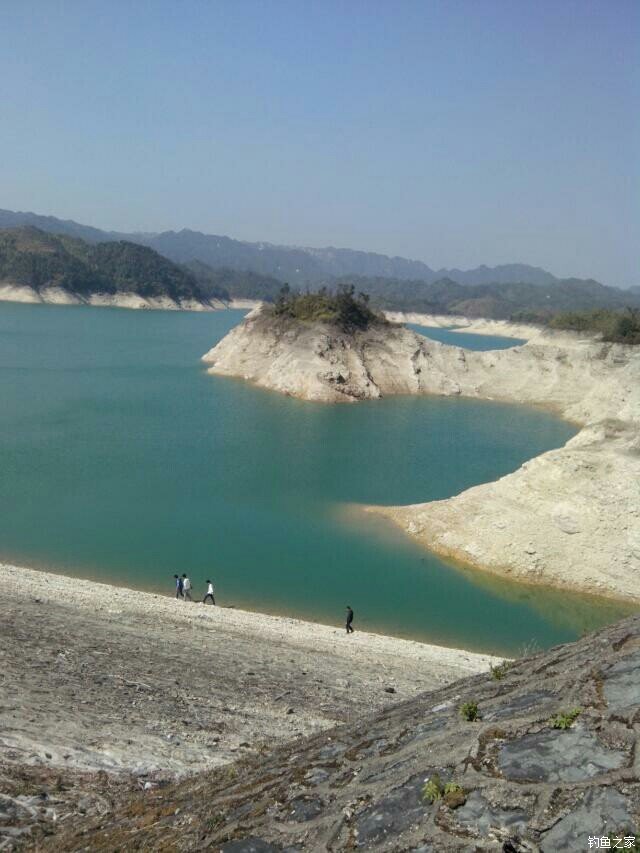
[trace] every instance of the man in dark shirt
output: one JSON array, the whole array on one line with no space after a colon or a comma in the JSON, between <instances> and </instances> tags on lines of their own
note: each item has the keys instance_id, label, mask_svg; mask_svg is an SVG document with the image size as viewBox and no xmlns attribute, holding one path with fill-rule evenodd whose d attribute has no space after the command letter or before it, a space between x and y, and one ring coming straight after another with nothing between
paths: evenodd
<instances>
[{"instance_id":1,"label":"man in dark shirt","mask_svg":"<svg viewBox=\"0 0 640 853\"><path fill-rule=\"evenodd\" d=\"M347 615L346 620L346 633L349 634L354 632L352 625L354 614L353 609L349 606L347 606L346 611Z\"/></svg>"},{"instance_id":2,"label":"man in dark shirt","mask_svg":"<svg viewBox=\"0 0 640 853\"><path fill-rule=\"evenodd\" d=\"M176 574L174 574L174 578L176 582L176 593L175 598L183 598L183 583L181 578Z\"/></svg>"}]
</instances>

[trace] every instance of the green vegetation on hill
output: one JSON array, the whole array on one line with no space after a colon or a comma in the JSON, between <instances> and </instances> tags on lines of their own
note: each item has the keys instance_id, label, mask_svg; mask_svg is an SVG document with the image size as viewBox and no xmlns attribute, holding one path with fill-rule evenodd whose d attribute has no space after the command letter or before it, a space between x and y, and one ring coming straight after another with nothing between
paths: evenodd
<instances>
[{"instance_id":1,"label":"green vegetation on hill","mask_svg":"<svg viewBox=\"0 0 640 853\"><path fill-rule=\"evenodd\" d=\"M147 247L124 241L97 244L89 249L88 262L93 270L110 281L118 292L133 292L145 297L153 297L168 296L177 301L185 299L201 299L202 295L194 276L190 273Z\"/></svg>"},{"instance_id":2,"label":"green vegetation on hill","mask_svg":"<svg viewBox=\"0 0 640 853\"><path fill-rule=\"evenodd\" d=\"M112 293L116 288L88 265L83 248L86 244L68 237L56 237L32 228L14 229L0 232L0 282L32 287L37 290L47 287L58 287L77 293L97 291Z\"/></svg>"},{"instance_id":3,"label":"green vegetation on hill","mask_svg":"<svg viewBox=\"0 0 640 853\"><path fill-rule=\"evenodd\" d=\"M567 312L556 315L551 319L549 325L554 328L571 330L583 332L595 332L600 333L605 341L629 344L640 345L640 309L628 308L622 311L614 311L603 309L579 312Z\"/></svg>"},{"instance_id":4,"label":"green vegetation on hill","mask_svg":"<svg viewBox=\"0 0 640 853\"><path fill-rule=\"evenodd\" d=\"M31 227L0 231L0 282L32 287L38 291L47 287L58 287L81 296L97 293L115 294L121 292L134 293L144 297L167 296L175 300L192 299L202 301L203 296L193 274L163 257L153 250L137 244L124 241L94 244L89 244L82 240L62 235L55 236Z\"/></svg>"},{"instance_id":5,"label":"green vegetation on hill","mask_svg":"<svg viewBox=\"0 0 640 853\"><path fill-rule=\"evenodd\" d=\"M275 301L282 287L282 281L270 276L251 271L240 271L225 267L214 269L207 264L196 260L184 265L195 276L202 291L208 298L214 298L226 301L233 299L246 299L263 300L269 302Z\"/></svg>"},{"instance_id":6,"label":"green vegetation on hill","mask_svg":"<svg viewBox=\"0 0 640 853\"><path fill-rule=\"evenodd\" d=\"M519 283L509 284L502 283L475 285L463 285L446 277L430 284L424 281L358 277L349 279L358 289L369 293L373 304L382 309L453 315L546 323L556 313L568 311L585 311L597 308L622 309L629 305L640 307L640 295L604 286L594 281L567 279L548 285L535 285Z\"/></svg>"},{"instance_id":7,"label":"green vegetation on hill","mask_svg":"<svg viewBox=\"0 0 640 853\"><path fill-rule=\"evenodd\" d=\"M356 295L354 286L341 285L334 293L323 287L317 292L308 292L302 293L292 292L288 285L283 285L273 310L276 316L285 317L302 321L314 321L326 323L336 326L345 331L364 330L373 325L383 325L387 322L382 316L372 311L369 305L369 296L361 292Z\"/></svg>"}]
</instances>

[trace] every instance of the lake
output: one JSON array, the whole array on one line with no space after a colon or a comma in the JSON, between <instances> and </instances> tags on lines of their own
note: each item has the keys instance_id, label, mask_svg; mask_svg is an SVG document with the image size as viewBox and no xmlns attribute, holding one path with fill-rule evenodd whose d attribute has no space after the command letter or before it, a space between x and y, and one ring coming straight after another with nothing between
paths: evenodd
<instances>
[{"instance_id":1,"label":"lake","mask_svg":"<svg viewBox=\"0 0 640 853\"><path fill-rule=\"evenodd\" d=\"M613 620L630 609L591 598L524 586L446 564L377 518L366 517L353 506L359 503L400 504L448 497L470 486L504 475L540 452L563 444L576 429L546 412L520 406L458 399L407 396L340 406L309 403L252 387L238 380L208 376L199 358L242 318L242 312L190 313L0 303L0 503L0 556L1 560L171 594L174 573L188 572L200 597L207 577L213 579L219 603L338 624L348 603L355 609L355 627L506 655L533 641L542 647L575 638L582 630Z\"/></svg>"}]
</instances>

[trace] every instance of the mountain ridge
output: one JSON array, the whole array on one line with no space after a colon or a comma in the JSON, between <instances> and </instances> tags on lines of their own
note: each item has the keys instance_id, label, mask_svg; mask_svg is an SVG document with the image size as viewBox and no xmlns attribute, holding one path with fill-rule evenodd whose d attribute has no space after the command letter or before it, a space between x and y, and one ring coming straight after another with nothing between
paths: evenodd
<instances>
[{"instance_id":1,"label":"mountain ridge","mask_svg":"<svg viewBox=\"0 0 640 853\"><path fill-rule=\"evenodd\" d=\"M226 254L227 265L213 267L200 260L174 262L151 246L122 239L87 241L79 237L76 223L69 226L75 236L44 231L30 224L0 231L0 283L3 300L16 301L109 304L119 304L123 307L210 309L236 299L276 302L283 285L282 280L266 273L234 268ZM353 275L338 278L326 276L313 285L330 291L345 286L367 293L376 309L441 314L543 323L559 312L592 310L602 308L618 310L640 305L640 294L609 288L594 281L568 279L549 284L506 283L470 285L443 278L430 282L424 280L359 276ZM188 257L183 248L173 256ZM294 290L304 290L304 286L294 284Z\"/></svg>"},{"instance_id":2,"label":"mountain ridge","mask_svg":"<svg viewBox=\"0 0 640 853\"><path fill-rule=\"evenodd\" d=\"M435 270L422 261L360 250L330 247L316 248L236 240L227 236L207 234L187 228L160 232L132 232L108 231L51 216L0 209L0 228L32 225L50 233L61 233L95 242L125 240L150 247L177 263L199 260L212 266L271 275L295 285L313 285L327 278L354 275L397 278L404 280L419 279L430 283L444 277L449 277L461 284L525 283L537 285L551 284L561 279L542 268L520 263L503 264L492 267L483 264L467 271L457 268Z\"/></svg>"}]
</instances>

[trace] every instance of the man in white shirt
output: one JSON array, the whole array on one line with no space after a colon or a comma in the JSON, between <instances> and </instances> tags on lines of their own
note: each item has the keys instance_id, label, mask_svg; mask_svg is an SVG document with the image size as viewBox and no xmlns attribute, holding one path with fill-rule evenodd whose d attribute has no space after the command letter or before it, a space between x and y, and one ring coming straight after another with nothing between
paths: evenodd
<instances>
[{"instance_id":1,"label":"man in white shirt","mask_svg":"<svg viewBox=\"0 0 640 853\"><path fill-rule=\"evenodd\" d=\"M215 605L214 592L211 580L207 580L207 592L204 597L203 604L206 604L208 599L210 599L212 604Z\"/></svg>"},{"instance_id":2,"label":"man in white shirt","mask_svg":"<svg viewBox=\"0 0 640 853\"><path fill-rule=\"evenodd\" d=\"M183 576L183 594L184 600L193 601L191 593L192 586L190 580L185 573Z\"/></svg>"}]
</instances>

